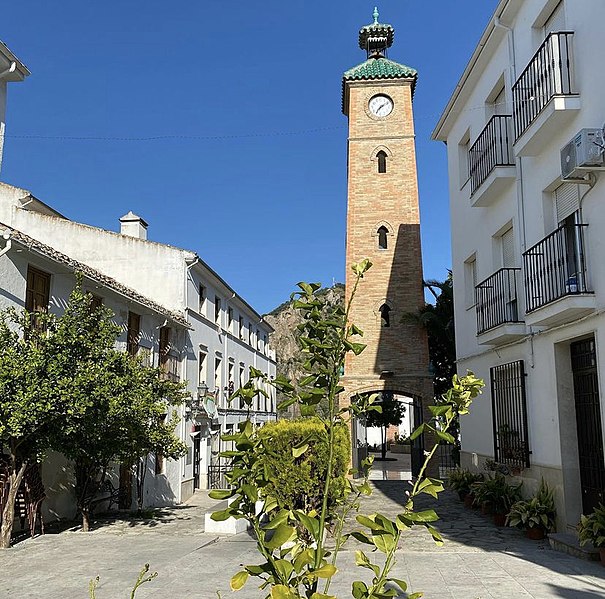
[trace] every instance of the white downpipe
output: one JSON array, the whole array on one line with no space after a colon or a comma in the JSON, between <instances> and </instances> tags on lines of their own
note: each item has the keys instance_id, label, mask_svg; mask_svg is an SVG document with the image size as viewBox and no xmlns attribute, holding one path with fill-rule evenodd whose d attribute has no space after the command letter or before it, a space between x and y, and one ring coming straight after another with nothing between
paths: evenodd
<instances>
[{"instance_id":1,"label":"white downpipe","mask_svg":"<svg viewBox=\"0 0 605 599\"><path fill-rule=\"evenodd\" d=\"M0 80L1 80L6 76L15 72L17 66L17 62L12 62L9 68L4 70L5 71L0 72Z\"/></svg>"}]
</instances>

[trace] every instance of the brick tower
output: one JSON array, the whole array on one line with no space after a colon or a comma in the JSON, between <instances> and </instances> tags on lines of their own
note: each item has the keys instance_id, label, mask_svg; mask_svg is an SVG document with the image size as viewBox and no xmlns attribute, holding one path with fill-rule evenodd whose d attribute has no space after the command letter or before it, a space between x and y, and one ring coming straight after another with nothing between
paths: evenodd
<instances>
[{"instance_id":1,"label":"brick tower","mask_svg":"<svg viewBox=\"0 0 605 599\"><path fill-rule=\"evenodd\" d=\"M432 397L427 338L423 327L403 322L405 313L415 312L424 304L419 211L412 102L417 76L416 70L388 59L386 55L393 42L394 30L392 25L378 23L378 12L375 8L373 23L360 29L359 47L367 53L367 61L345 72L343 79L343 112L349 119L348 156L348 199L346 255L346 290L350 292L354 278L350 265L367 257L374 263L361 284L351 311L351 320L365 332L362 340L368 347L359 357L349 356L343 379L345 402L355 393L389 391L399 396L415 399L415 425L424 413L423 401Z\"/></svg>"}]
</instances>

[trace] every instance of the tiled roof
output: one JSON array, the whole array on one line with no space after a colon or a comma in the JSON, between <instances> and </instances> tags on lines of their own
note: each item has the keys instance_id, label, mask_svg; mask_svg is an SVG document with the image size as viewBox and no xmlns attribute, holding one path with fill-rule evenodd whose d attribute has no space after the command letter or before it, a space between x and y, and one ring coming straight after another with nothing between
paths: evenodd
<instances>
[{"instance_id":1,"label":"tiled roof","mask_svg":"<svg viewBox=\"0 0 605 599\"><path fill-rule=\"evenodd\" d=\"M356 80L379 79L404 78L417 78L417 71L410 67L395 62L383 57L376 58L372 57L363 63L345 72L343 76L343 81Z\"/></svg>"},{"instance_id":2,"label":"tiled roof","mask_svg":"<svg viewBox=\"0 0 605 599\"><path fill-rule=\"evenodd\" d=\"M27 248L36 252L55 262L62 264L75 271L80 272L89 279L98 283L138 303L184 327L190 328L191 326L183 314L169 310L110 277L80 262L75 260L51 247L11 227L0 223L0 230L10 231L10 237Z\"/></svg>"}]
</instances>

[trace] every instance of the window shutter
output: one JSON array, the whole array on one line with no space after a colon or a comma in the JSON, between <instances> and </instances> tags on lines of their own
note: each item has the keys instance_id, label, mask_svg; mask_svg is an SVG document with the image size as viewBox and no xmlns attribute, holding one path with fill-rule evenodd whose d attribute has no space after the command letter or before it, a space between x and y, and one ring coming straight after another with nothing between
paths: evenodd
<instances>
[{"instance_id":1,"label":"window shutter","mask_svg":"<svg viewBox=\"0 0 605 599\"><path fill-rule=\"evenodd\" d=\"M557 222L560 223L575 212L580 209L580 190L579 185L571 183L566 183L555 189L555 205Z\"/></svg>"},{"instance_id":2,"label":"window shutter","mask_svg":"<svg viewBox=\"0 0 605 599\"><path fill-rule=\"evenodd\" d=\"M544 25L544 35L546 36L552 32L565 31L565 15L564 11L563 2L560 2L547 20Z\"/></svg>"},{"instance_id":3,"label":"window shutter","mask_svg":"<svg viewBox=\"0 0 605 599\"><path fill-rule=\"evenodd\" d=\"M502 263L503 267L508 268L514 268L516 264L515 249L514 236L512 227L501 236L502 258Z\"/></svg>"}]
</instances>

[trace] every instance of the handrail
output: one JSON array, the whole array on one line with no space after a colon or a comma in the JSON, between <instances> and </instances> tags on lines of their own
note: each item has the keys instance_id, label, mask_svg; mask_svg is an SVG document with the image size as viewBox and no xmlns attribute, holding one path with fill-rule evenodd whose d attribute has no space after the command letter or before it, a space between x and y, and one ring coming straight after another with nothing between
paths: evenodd
<instances>
[{"instance_id":1,"label":"handrail","mask_svg":"<svg viewBox=\"0 0 605 599\"><path fill-rule=\"evenodd\" d=\"M543 110L552 98L557 95L576 95L573 84L572 40L574 33L571 31L551 32L532 58L523 72L513 86L513 112L515 128L515 140L519 138Z\"/></svg>"},{"instance_id":2,"label":"handrail","mask_svg":"<svg viewBox=\"0 0 605 599\"><path fill-rule=\"evenodd\" d=\"M476 310L477 320L477 334L481 334L504 323L520 323L517 296L517 276L521 268L501 268L475 287Z\"/></svg>"}]
</instances>

